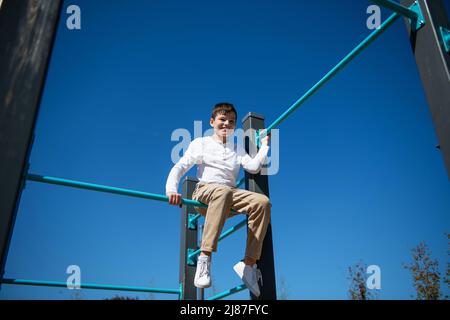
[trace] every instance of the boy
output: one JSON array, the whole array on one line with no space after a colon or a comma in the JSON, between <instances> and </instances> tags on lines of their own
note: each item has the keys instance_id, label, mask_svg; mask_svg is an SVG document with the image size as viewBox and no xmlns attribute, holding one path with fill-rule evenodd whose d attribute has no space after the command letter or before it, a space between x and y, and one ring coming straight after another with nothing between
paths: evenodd
<instances>
[{"instance_id":1,"label":"boy","mask_svg":"<svg viewBox=\"0 0 450 320\"><path fill-rule=\"evenodd\" d=\"M190 144L184 155L172 169L169 174L166 185L166 194L169 198L169 204L176 205L181 204L181 195L177 192L180 179L194 164L198 165L197 177L199 181L191 198L208 205L208 208L195 208L205 219L201 245L201 252L197 260L197 266L194 283L197 288L206 288L211 285L210 266L212 252L217 251L217 243L226 219L234 215L231 211L248 214L248 228L245 257L234 266L234 270L253 294L258 297L260 293L258 281L261 277L261 272L257 268L256 261L260 258L263 241L270 220L271 204L268 197L262 194L236 188L236 181L241 164L246 171L254 174L259 172L269 149L269 135L261 139L261 146L256 156L252 158L238 145L234 146L233 133L236 125L237 113L233 105L229 103L219 103L213 108L210 123L214 130L214 135L194 139Z\"/></svg>"}]
</instances>

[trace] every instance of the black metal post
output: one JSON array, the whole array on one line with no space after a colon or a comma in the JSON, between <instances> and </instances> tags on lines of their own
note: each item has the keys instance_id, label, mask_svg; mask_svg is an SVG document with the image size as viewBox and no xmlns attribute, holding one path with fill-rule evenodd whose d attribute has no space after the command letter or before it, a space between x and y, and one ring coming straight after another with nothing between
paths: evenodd
<instances>
[{"instance_id":1,"label":"black metal post","mask_svg":"<svg viewBox=\"0 0 450 320\"><path fill-rule=\"evenodd\" d=\"M54 40L58 24L61 8L61 0L48 1L28 0L3 0L0 9L0 143L0 267L0 283L3 278L8 250L11 239L21 193L24 185L33 138L35 125Z\"/></svg>"},{"instance_id":2,"label":"black metal post","mask_svg":"<svg viewBox=\"0 0 450 320\"><path fill-rule=\"evenodd\" d=\"M258 298L251 294L250 295L252 300L276 300L276 285L273 248L271 223L270 222L263 244L263 248L261 257L257 264L262 273L263 281L263 286L261 286L261 294ZM260 129L264 129L264 116L250 112L244 118L242 122L244 131L246 132L245 141L246 150L252 158L257 153L256 146L255 132ZM256 174L251 174L245 171L245 184L247 190L264 194L269 197L269 191L268 176L260 173Z\"/></svg>"},{"instance_id":3,"label":"black metal post","mask_svg":"<svg viewBox=\"0 0 450 320\"><path fill-rule=\"evenodd\" d=\"M195 207L183 205L182 210L180 228L181 232L180 243L180 268L179 277L182 290L182 299L191 300L197 300L197 289L194 285L194 278L196 270L196 260L188 261L188 252L197 250L198 246L198 224L196 219L193 223L189 223L189 218L196 214ZM182 186L182 197L185 198L191 199L194 190L198 181L196 178L190 177L186 177Z\"/></svg>"},{"instance_id":4,"label":"black metal post","mask_svg":"<svg viewBox=\"0 0 450 320\"><path fill-rule=\"evenodd\" d=\"M440 35L440 27L450 29L450 24L447 17L445 8L442 0L418 0L422 12L424 16L425 25L415 32L411 30L409 19L405 19L407 30L409 35L412 48L416 61L432 117L439 144L439 148L443 156L449 179L450 179L450 54L445 51L443 40ZM401 3L408 7L414 3L414 0L402 0Z\"/></svg>"}]
</instances>

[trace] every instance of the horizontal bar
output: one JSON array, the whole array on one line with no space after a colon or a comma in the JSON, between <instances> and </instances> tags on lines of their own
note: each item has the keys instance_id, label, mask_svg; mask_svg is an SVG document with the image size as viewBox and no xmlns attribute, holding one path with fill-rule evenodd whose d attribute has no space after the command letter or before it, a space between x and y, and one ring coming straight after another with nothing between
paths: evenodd
<instances>
[{"instance_id":1,"label":"horizontal bar","mask_svg":"<svg viewBox=\"0 0 450 320\"><path fill-rule=\"evenodd\" d=\"M72 180L34 174L27 174L27 180L38 182L65 186L96 191L116 194L147 199L168 202L168 197L164 195L150 193L115 187L83 182ZM182 204L194 206L199 207L207 207L207 205L197 201L189 199L182 198Z\"/></svg>"},{"instance_id":2,"label":"horizontal bar","mask_svg":"<svg viewBox=\"0 0 450 320\"><path fill-rule=\"evenodd\" d=\"M115 290L122 291L145 292L149 292L171 294L181 294L180 289L151 288L147 287L125 286L108 285L90 284L80 284L80 288L85 289ZM5 284L18 285L40 286L57 287L63 287L67 288L69 287L66 282L48 281L27 280L23 279L10 279L4 278L1 282Z\"/></svg>"},{"instance_id":3,"label":"horizontal bar","mask_svg":"<svg viewBox=\"0 0 450 320\"><path fill-rule=\"evenodd\" d=\"M405 6L402 5L394 1L388 0L372 0L370 1L374 3L384 7L393 11L408 18L413 20L417 20L418 18L418 14L414 11Z\"/></svg>"},{"instance_id":4,"label":"horizontal bar","mask_svg":"<svg viewBox=\"0 0 450 320\"><path fill-rule=\"evenodd\" d=\"M220 235L218 241L220 241L227 237L241 228L247 225L247 219L245 219L243 220L234 226L230 228L224 232ZM201 248L197 249L199 250L194 251L190 254L189 255L188 259L193 259L191 258L197 255L201 252Z\"/></svg>"},{"instance_id":5,"label":"horizontal bar","mask_svg":"<svg viewBox=\"0 0 450 320\"><path fill-rule=\"evenodd\" d=\"M207 299L208 300L216 300L221 299L228 296L238 292L242 291L246 289L246 286L243 284L240 285L235 287L221 293Z\"/></svg>"},{"instance_id":6,"label":"horizontal bar","mask_svg":"<svg viewBox=\"0 0 450 320\"><path fill-rule=\"evenodd\" d=\"M348 54L332 69L289 108L269 126L261 132L260 137L261 138L265 136L274 128L278 126L291 114L295 111L310 97L315 93L326 83L341 70L360 53L380 35L399 18L399 14L394 13L379 27L381 28L375 30L368 36Z\"/></svg>"}]
</instances>

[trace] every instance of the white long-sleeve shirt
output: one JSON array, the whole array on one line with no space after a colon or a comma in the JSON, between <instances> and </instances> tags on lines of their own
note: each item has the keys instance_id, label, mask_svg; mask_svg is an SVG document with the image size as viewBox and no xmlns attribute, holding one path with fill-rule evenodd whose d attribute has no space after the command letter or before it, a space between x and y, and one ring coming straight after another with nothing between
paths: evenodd
<instances>
[{"instance_id":1,"label":"white long-sleeve shirt","mask_svg":"<svg viewBox=\"0 0 450 320\"><path fill-rule=\"evenodd\" d=\"M195 138L189 145L184 155L174 166L169 173L166 184L166 192L178 192L178 185L181 178L184 174L196 164L198 165L197 176L200 182L223 184L232 187L236 187L236 181L241 166L250 173L254 174L259 172L262 166L264 160L268 153L269 147L263 144L254 158L251 158L246 152L243 147L235 143L231 140L224 144L210 136Z\"/></svg>"}]
</instances>

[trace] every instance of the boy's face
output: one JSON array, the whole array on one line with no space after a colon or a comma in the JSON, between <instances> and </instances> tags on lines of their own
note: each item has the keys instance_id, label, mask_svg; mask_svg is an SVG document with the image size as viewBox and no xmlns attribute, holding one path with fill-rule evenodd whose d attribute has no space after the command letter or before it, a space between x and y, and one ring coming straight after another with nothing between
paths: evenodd
<instances>
[{"instance_id":1,"label":"boy's face","mask_svg":"<svg viewBox=\"0 0 450 320\"><path fill-rule=\"evenodd\" d=\"M226 114L218 114L215 118L211 118L210 120L210 124L214 129L215 134L220 137L223 138L231 136L234 132L235 127L236 123L236 116L233 112L229 112Z\"/></svg>"}]
</instances>

